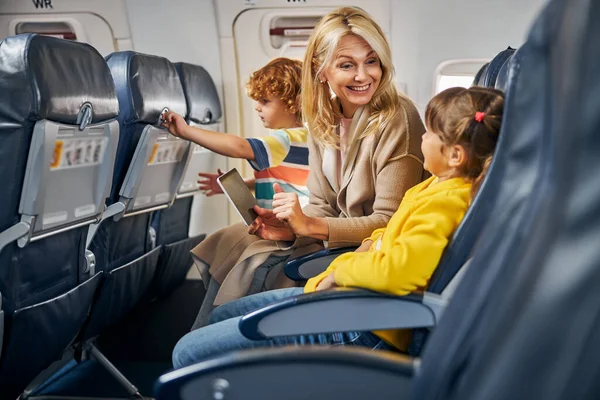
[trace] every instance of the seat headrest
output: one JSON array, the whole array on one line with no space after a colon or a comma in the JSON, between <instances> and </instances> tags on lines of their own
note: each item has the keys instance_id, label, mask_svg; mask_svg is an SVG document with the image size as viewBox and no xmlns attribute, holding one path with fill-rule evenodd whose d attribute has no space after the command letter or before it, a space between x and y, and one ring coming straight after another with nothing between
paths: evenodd
<instances>
[{"instance_id":1,"label":"seat headrest","mask_svg":"<svg viewBox=\"0 0 600 400\"><path fill-rule=\"evenodd\" d=\"M217 91L214 83L207 71L201 66L181 62L175 64L183 88L187 103L188 111L188 120L201 124L209 124L217 122L222 114L221 108Z\"/></svg>"},{"instance_id":2,"label":"seat headrest","mask_svg":"<svg viewBox=\"0 0 600 400\"><path fill-rule=\"evenodd\" d=\"M134 122L141 123L156 124L161 113L165 107L181 115L186 115L187 107L181 84L174 65L167 58L128 51L111 53L106 59L111 71L120 105L121 114L119 119L126 124Z\"/></svg>"},{"instance_id":3,"label":"seat headrest","mask_svg":"<svg viewBox=\"0 0 600 400\"><path fill-rule=\"evenodd\" d=\"M25 34L5 38L0 44L0 84L2 96L0 98L0 118L5 121L10 120L20 124L25 120L38 120L45 119L67 124L76 124L78 114L83 104L90 103L92 107L92 123L112 119L118 115L119 107L111 74L102 56L91 45L35 34Z\"/></svg>"},{"instance_id":4,"label":"seat headrest","mask_svg":"<svg viewBox=\"0 0 600 400\"><path fill-rule=\"evenodd\" d=\"M488 62L483 65L476 74L472 83L472 86L482 86L483 84L483 77L484 77L488 67L490 63Z\"/></svg>"},{"instance_id":5,"label":"seat headrest","mask_svg":"<svg viewBox=\"0 0 600 400\"><path fill-rule=\"evenodd\" d=\"M490 62L488 67L482 77L484 81L479 85L481 86L493 88L494 87L500 70L507 60L514 54L515 50L514 48L508 47L507 49L501 52Z\"/></svg>"},{"instance_id":6,"label":"seat headrest","mask_svg":"<svg viewBox=\"0 0 600 400\"><path fill-rule=\"evenodd\" d=\"M495 84L495 88L504 92L508 89L508 79L511 63L514 57L514 53L506 60L498 72Z\"/></svg>"}]
</instances>

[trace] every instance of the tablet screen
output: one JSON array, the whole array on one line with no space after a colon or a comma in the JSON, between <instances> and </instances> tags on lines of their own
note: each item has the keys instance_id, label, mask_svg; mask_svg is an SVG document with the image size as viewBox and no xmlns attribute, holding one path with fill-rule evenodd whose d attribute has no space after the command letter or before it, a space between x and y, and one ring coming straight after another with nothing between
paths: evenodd
<instances>
[{"instance_id":1,"label":"tablet screen","mask_svg":"<svg viewBox=\"0 0 600 400\"><path fill-rule=\"evenodd\" d=\"M238 172L234 167L233 169L217 178L219 185L246 225L250 225L258 215L256 213L253 208L257 203L255 198Z\"/></svg>"}]
</instances>

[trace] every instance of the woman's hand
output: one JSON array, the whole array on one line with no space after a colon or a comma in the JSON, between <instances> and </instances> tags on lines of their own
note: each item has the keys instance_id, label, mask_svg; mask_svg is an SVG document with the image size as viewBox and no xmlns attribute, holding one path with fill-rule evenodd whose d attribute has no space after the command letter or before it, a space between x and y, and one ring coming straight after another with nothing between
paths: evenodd
<instances>
[{"instance_id":1,"label":"woman's hand","mask_svg":"<svg viewBox=\"0 0 600 400\"><path fill-rule=\"evenodd\" d=\"M308 227L310 223L310 217L308 217L303 213L297 193L285 193L279 184L276 183L273 185L275 193L273 200L273 212L277 219L287 224L296 235L301 236L307 236Z\"/></svg>"},{"instance_id":2,"label":"woman's hand","mask_svg":"<svg viewBox=\"0 0 600 400\"><path fill-rule=\"evenodd\" d=\"M179 137L183 139L189 140L186 135L188 127L188 125L182 116L172 111L169 111L162 115L162 126L166 127L172 135Z\"/></svg>"},{"instance_id":3,"label":"woman's hand","mask_svg":"<svg viewBox=\"0 0 600 400\"><path fill-rule=\"evenodd\" d=\"M322 280L317 286L315 290L317 291L321 291L326 290L337 287L339 286L335 283L335 280L334 275L335 271L334 271L331 273Z\"/></svg>"},{"instance_id":4,"label":"woman's hand","mask_svg":"<svg viewBox=\"0 0 600 400\"><path fill-rule=\"evenodd\" d=\"M295 241L296 236L290 227L285 223L277 219L273 211L256 206L255 205L254 210L258 215L258 216L248 228L248 232L266 240Z\"/></svg>"},{"instance_id":5,"label":"woman's hand","mask_svg":"<svg viewBox=\"0 0 600 400\"><path fill-rule=\"evenodd\" d=\"M373 242L372 240L365 240L361 245L361 246L356 249L355 252L367 252L370 248L372 246Z\"/></svg>"},{"instance_id":6,"label":"woman's hand","mask_svg":"<svg viewBox=\"0 0 600 400\"><path fill-rule=\"evenodd\" d=\"M205 173L198 173L198 177L199 176L206 179L202 180L198 180L199 189L205 192L203 193L208 197L212 196L216 194L222 194L223 192L216 179L223 174L219 167L217 174Z\"/></svg>"}]
</instances>

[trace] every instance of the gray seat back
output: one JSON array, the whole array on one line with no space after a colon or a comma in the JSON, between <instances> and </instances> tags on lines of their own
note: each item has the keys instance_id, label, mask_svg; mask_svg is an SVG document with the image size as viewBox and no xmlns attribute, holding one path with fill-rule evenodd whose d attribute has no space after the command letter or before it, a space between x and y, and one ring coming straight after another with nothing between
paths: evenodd
<instances>
[{"instance_id":1,"label":"gray seat back","mask_svg":"<svg viewBox=\"0 0 600 400\"><path fill-rule=\"evenodd\" d=\"M176 63L175 65L182 84L187 103L188 113L185 118L191 126L197 125L202 128L206 129L210 126L218 122L222 114L217 91L214 83L207 71L201 66L185 63ZM192 151L190 160L185 172L184 177L178 191L178 197L185 197L197 193L199 185L197 184L198 178L197 173L203 169L205 164L204 160L206 153L202 147L196 144L192 143Z\"/></svg>"},{"instance_id":2,"label":"gray seat back","mask_svg":"<svg viewBox=\"0 0 600 400\"><path fill-rule=\"evenodd\" d=\"M0 362L0 392L3 398L14 398L32 378L59 358L80 329L87 315L100 280L99 274L88 279L90 266L86 261L85 240L88 226L101 217L109 190L119 132L117 120L118 103L110 72L102 56L89 45L37 35L20 35L4 39L0 44L0 176L4 186L0 194L0 289L4 319L3 353Z\"/></svg>"},{"instance_id":3,"label":"gray seat back","mask_svg":"<svg viewBox=\"0 0 600 400\"><path fill-rule=\"evenodd\" d=\"M515 62L509 74L508 129L517 130L522 138L530 138L533 132L543 132L539 155L532 158L531 146L516 146L511 158L514 165L522 167L506 176L498 201L501 209L496 210L473 257L473 263L426 348L412 398L421 400L440 399L595 399L598 393L597 372L600 365L595 351L599 342L598 315L600 304L594 294L600 279L598 242L600 223L598 182L600 107L598 88L600 84L600 3L581 0L556 0L549 3L534 25L527 42L515 55Z\"/></svg>"},{"instance_id":4,"label":"gray seat back","mask_svg":"<svg viewBox=\"0 0 600 400\"><path fill-rule=\"evenodd\" d=\"M166 108L185 116L187 110L184 95L174 66L165 58L128 51L110 54L106 59L111 70L119 99L121 111L119 118L122 133L117 154L116 168L111 195L111 203L118 201L125 203L125 215L133 215L158 209L168 207L175 198L191 153L189 142L170 135L167 130L160 126L160 115Z\"/></svg>"}]
</instances>

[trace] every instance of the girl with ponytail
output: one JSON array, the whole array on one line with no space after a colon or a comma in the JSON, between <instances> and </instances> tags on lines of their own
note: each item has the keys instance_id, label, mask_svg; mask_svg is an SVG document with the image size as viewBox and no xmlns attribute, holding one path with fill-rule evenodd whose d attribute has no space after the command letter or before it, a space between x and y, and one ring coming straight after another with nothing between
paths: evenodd
<instances>
[{"instance_id":1,"label":"girl with ponytail","mask_svg":"<svg viewBox=\"0 0 600 400\"><path fill-rule=\"evenodd\" d=\"M445 174L451 174L464 177L468 181L472 183L472 198L477 193L491 159L499 134L504 104L504 96L502 92L494 89L481 87L473 87L468 89L456 87L441 92L429 101L425 114L425 120L428 131L424 134L422 147L425 157L424 167L439 179L443 179ZM448 158L453 155L459 157L459 165L454 169L443 172L436 171L435 163L439 156ZM435 164L428 167L426 151L441 152L441 154L430 154L430 164ZM436 143L440 149L430 148L430 142Z\"/></svg>"}]
</instances>

